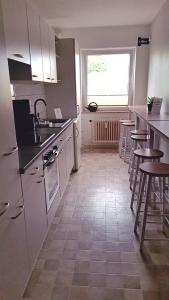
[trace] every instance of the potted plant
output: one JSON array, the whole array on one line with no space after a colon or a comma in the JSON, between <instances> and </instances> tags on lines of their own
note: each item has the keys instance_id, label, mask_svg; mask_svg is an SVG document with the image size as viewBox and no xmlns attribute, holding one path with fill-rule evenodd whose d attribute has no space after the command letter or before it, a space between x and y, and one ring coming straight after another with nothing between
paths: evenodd
<instances>
[{"instance_id":1,"label":"potted plant","mask_svg":"<svg viewBox=\"0 0 169 300\"><path fill-rule=\"evenodd\" d=\"M154 99L154 97L148 97L147 99L148 113L150 113L151 112Z\"/></svg>"}]
</instances>

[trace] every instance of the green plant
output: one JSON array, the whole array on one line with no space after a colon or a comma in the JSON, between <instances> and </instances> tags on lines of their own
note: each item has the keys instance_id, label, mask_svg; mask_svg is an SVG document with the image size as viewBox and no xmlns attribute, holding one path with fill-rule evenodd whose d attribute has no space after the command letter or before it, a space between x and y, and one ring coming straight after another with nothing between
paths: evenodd
<instances>
[{"instance_id":1,"label":"green plant","mask_svg":"<svg viewBox=\"0 0 169 300\"><path fill-rule=\"evenodd\" d=\"M155 97L148 97L147 100L147 104L153 104L154 98Z\"/></svg>"}]
</instances>

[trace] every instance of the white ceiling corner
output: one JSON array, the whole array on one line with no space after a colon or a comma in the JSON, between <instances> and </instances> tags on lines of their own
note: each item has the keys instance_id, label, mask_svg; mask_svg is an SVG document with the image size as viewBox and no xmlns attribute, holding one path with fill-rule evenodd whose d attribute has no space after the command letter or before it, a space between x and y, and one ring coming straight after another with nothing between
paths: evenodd
<instances>
[{"instance_id":1,"label":"white ceiling corner","mask_svg":"<svg viewBox=\"0 0 169 300\"><path fill-rule=\"evenodd\" d=\"M31 0L32 3L37 7L39 11L47 20L49 24L56 28L74 28L85 27L108 26L133 25L150 24L153 20L159 11L166 0L47 0Z\"/></svg>"}]
</instances>

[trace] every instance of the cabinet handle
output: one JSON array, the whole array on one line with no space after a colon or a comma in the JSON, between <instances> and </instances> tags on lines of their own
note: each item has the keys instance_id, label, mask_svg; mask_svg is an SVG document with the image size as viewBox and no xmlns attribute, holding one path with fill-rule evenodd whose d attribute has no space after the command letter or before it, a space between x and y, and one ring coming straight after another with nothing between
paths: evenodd
<instances>
[{"instance_id":1,"label":"cabinet handle","mask_svg":"<svg viewBox=\"0 0 169 300\"><path fill-rule=\"evenodd\" d=\"M12 151L4 153L3 156L8 156L16 152L17 150L18 152L18 146L17 148L16 146L12 148Z\"/></svg>"},{"instance_id":2,"label":"cabinet handle","mask_svg":"<svg viewBox=\"0 0 169 300\"><path fill-rule=\"evenodd\" d=\"M4 207L0 212L0 216L1 216L8 210L9 206L9 202L4 202L6 203L2 203L3 207Z\"/></svg>"},{"instance_id":3,"label":"cabinet handle","mask_svg":"<svg viewBox=\"0 0 169 300\"><path fill-rule=\"evenodd\" d=\"M52 79L48 77L45 79L50 80Z\"/></svg>"},{"instance_id":4,"label":"cabinet handle","mask_svg":"<svg viewBox=\"0 0 169 300\"><path fill-rule=\"evenodd\" d=\"M32 75L32 77L37 78L38 78L38 75Z\"/></svg>"},{"instance_id":5,"label":"cabinet handle","mask_svg":"<svg viewBox=\"0 0 169 300\"><path fill-rule=\"evenodd\" d=\"M24 56L18 53L12 55L15 55L13 56L20 58L24 58Z\"/></svg>"},{"instance_id":6,"label":"cabinet handle","mask_svg":"<svg viewBox=\"0 0 169 300\"><path fill-rule=\"evenodd\" d=\"M64 141L62 140L64 139L60 139L60 142Z\"/></svg>"},{"instance_id":7,"label":"cabinet handle","mask_svg":"<svg viewBox=\"0 0 169 300\"><path fill-rule=\"evenodd\" d=\"M38 181L35 183L42 183L42 180Z\"/></svg>"},{"instance_id":8,"label":"cabinet handle","mask_svg":"<svg viewBox=\"0 0 169 300\"><path fill-rule=\"evenodd\" d=\"M51 78L51 80L55 80L55 78Z\"/></svg>"},{"instance_id":9,"label":"cabinet handle","mask_svg":"<svg viewBox=\"0 0 169 300\"><path fill-rule=\"evenodd\" d=\"M36 169L35 170L39 171L40 168L38 166L34 168Z\"/></svg>"},{"instance_id":10,"label":"cabinet handle","mask_svg":"<svg viewBox=\"0 0 169 300\"><path fill-rule=\"evenodd\" d=\"M40 169L38 166L33 169L36 171L32 171L31 173L28 174L31 175L36 175L37 173Z\"/></svg>"},{"instance_id":11,"label":"cabinet handle","mask_svg":"<svg viewBox=\"0 0 169 300\"><path fill-rule=\"evenodd\" d=\"M33 173L29 173L29 175L34 176L32 175L36 175L36 172L31 172Z\"/></svg>"},{"instance_id":12,"label":"cabinet handle","mask_svg":"<svg viewBox=\"0 0 169 300\"><path fill-rule=\"evenodd\" d=\"M21 215L24 210L24 205L21 205L17 207L20 209L19 211L15 216L11 217L12 220L16 219Z\"/></svg>"}]
</instances>

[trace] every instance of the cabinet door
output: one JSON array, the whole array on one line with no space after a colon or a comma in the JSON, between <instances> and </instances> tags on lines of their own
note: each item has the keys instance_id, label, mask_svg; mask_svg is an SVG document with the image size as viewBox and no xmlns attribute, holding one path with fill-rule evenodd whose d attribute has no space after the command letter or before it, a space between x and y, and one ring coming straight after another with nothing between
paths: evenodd
<instances>
[{"instance_id":1,"label":"cabinet door","mask_svg":"<svg viewBox=\"0 0 169 300\"><path fill-rule=\"evenodd\" d=\"M42 169L37 161L37 168L35 165L27 170L26 173L22 175L22 184L24 201L25 211L25 216L27 233L28 243L28 247L30 258L32 268L41 247L47 230L46 202L45 201L45 189L43 176Z\"/></svg>"},{"instance_id":2,"label":"cabinet door","mask_svg":"<svg viewBox=\"0 0 169 300\"><path fill-rule=\"evenodd\" d=\"M5 46L3 30L2 21L1 6L0 8L0 64L1 68L0 79L0 140L1 138L0 145L0 197L1 205L2 207L4 202L14 201L16 199L20 198L21 194L20 176L18 173L19 169L19 165L16 140L14 121L12 107L12 103L10 91L9 73L8 72L7 60L5 50Z\"/></svg>"},{"instance_id":3,"label":"cabinet door","mask_svg":"<svg viewBox=\"0 0 169 300\"><path fill-rule=\"evenodd\" d=\"M40 27L40 17L36 12L36 11L31 8L29 4L27 7L28 17L29 41L30 47L31 69L32 73L32 80L37 81L43 81L43 77L42 60L41 40Z\"/></svg>"},{"instance_id":4,"label":"cabinet door","mask_svg":"<svg viewBox=\"0 0 169 300\"><path fill-rule=\"evenodd\" d=\"M55 35L53 30L50 27L49 30L49 37L50 53L50 65L51 81L53 83L57 83L57 73L56 56L55 39Z\"/></svg>"},{"instance_id":5,"label":"cabinet door","mask_svg":"<svg viewBox=\"0 0 169 300\"><path fill-rule=\"evenodd\" d=\"M0 9L0 70L1 68L0 77L0 136L1 140L0 145L0 156L4 153L12 151L15 146L16 148L16 140L15 129L13 113L12 102L10 90L10 86L9 75L7 60L6 54L5 43L2 20L1 7Z\"/></svg>"},{"instance_id":6,"label":"cabinet door","mask_svg":"<svg viewBox=\"0 0 169 300\"><path fill-rule=\"evenodd\" d=\"M2 0L3 6L3 14L5 34L6 39L7 53L8 58L29 64L30 64L29 44L28 39L27 13L26 10L26 1L24 0L17 0L13 1L9 0Z\"/></svg>"},{"instance_id":7,"label":"cabinet door","mask_svg":"<svg viewBox=\"0 0 169 300\"><path fill-rule=\"evenodd\" d=\"M41 18L40 19L41 37L42 56L43 68L43 81L46 82L51 82L50 65L50 57L49 40L49 28L47 23Z\"/></svg>"},{"instance_id":8,"label":"cabinet door","mask_svg":"<svg viewBox=\"0 0 169 300\"><path fill-rule=\"evenodd\" d=\"M11 300L16 300L21 299L28 277L30 273L30 266L27 249L26 232L25 227L24 212L23 199L21 198L20 200L14 203L10 204L9 209L3 216L0 216L0 270L1 274L0 287L0 299Z\"/></svg>"},{"instance_id":9,"label":"cabinet door","mask_svg":"<svg viewBox=\"0 0 169 300\"><path fill-rule=\"evenodd\" d=\"M60 189L60 193L61 197L62 197L66 188L67 182L67 171L66 154L66 144L64 144L60 150L59 157L59 175Z\"/></svg>"},{"instance_id":10,"label":"cabinet door","mask_svg":"<svg viewBox=\"0 0 169 300\"><path fill-rule=\"evenodd\" d=\"M20 198L22 194L21 186L21 182L20 178L19 169L18 152L16 152L8 156L1 156L0 159L0 202L2 207L4 202L14 202L15 200Z\"/></svg>"}]
</instances>

